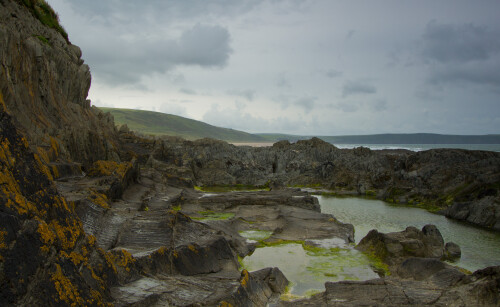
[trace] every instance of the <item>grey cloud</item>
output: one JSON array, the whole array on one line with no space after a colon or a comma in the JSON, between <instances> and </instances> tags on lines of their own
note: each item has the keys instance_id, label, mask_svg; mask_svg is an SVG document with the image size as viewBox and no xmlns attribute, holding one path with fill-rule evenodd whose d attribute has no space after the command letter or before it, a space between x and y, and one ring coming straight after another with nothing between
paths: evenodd
<instances>
[{"instance_id":1,"label":"grey cloud","mask_svg":"<svg viewBox=\"0 0 500 307\"><path fill-rule=\"evenodd\" d=\"M291 85L288 79L285 75L284 73L283 73L278 76L276 83L277 86L283 88L290 88L291 86Z\"/></svg>"},{"instance_id":2,"label":"grey cloud","mask_svg":"<svg viewBox=\"0 0 500 307\"><path fill-rule=\"evenodd\" d=\"M283 109L285 109L291 107L298 107L303 109L306 113L310 113L312 109L313 110L317 100L318 100L318 97L312 96L307 96L299 97L299 98L288 95L280 95L273 98L274 101L280 103Z\"/></svg>"},{"instance_id":3,"label":"grey cloud","mask_svg":"<svg viewBox=\"0 0 500 307\"><path fill-rule=\"evenodd\" d=\"M306 113L309 113L314 108L317 97L313 97L310 96L306 97L302 97L298 99L297 99L292 103L296 106L303 108Z\"/></svg>"},{"instance_id":4,"label":"grey cloud","mask_svg":"<svg viewBox=\"0 0 500 307\"><path fill-rule=\"evenodd\" d=\"M100 40L89 41L89 44L93 44L93 48L87 48L86 58L93 68L93 75L102 81L112 85L138 83L141 77L155 73L165 73L180 65L195 65L203 67L214 67L221 68L226 65L232 50L230 46L230 36L228 30L219 26L205 26L198 24L186 31L176 40L139 39L135 40L127 40L121 39L112 33L104 33Z\"/></svg>"},{"instance_id":5,"label":"grey cloud","mask_svg":"<svg viewBox=\"0 0 500 307\"><path fill-rule=\"evenodd\" d=\"M219 26L203 26L198 24L194 27L184 32L178 41L174 45L174 49L171 55L175 64L196 65L211 67L221 67L225 66L232 51L230 45L229 47L230 37L228 30Z\"/></svg>"},{"instance_id":6,"label":"grey cloud","mask_svg":"<svg viewBox=\"0 0 500 307\"><path fill-rule=\"evenodd\" d=\"M336 78L342 76L343 74L342 72L337 70L331 69L327 71L326 70L325 75L329 78Z\"/></svg>"},{"instance_id":7,"label":"grey cloud","mask_svg":"<svg viewBox=\"0 0 500 307\"><path fill-rule=\"evenodd\" d=\"M375 112L380 112L384 111L388 109L387 102L386 100L380 99L378 100L376 100L371 103L370 104L370 108Z\"/></svg>"},{"instance_id":8,"label":"grey cloud","mask_svg":"<svg viewBox=\"0 0 500 307\"><path fill-rule=\"evenodd\" d=\"M168 103L164 103L160 106L159 111L163 113L172 114L180 116L186 116L187 112L185 107L174 102L170 102Z\"/></svg>"},{"instance_id":9,"label":"grey cloud","mask_svg":"<svg viewBox=\"0 0 500 307\"><path fill-rule=\"evenodd\" d=\"M373 94L377 92L376 88L374 86L363 81L349 81L344 84L342 91L342 97L347 97L353 95L357 95L361 94L362 95Z\"/></svg>"},{"instance_id":10,"label":"grey cloud","mask_svg":"<svg viewBox=\"0 0 500 307\"><path fill-rule=\"evenodd\" d=\"M244 112L235 108L221 108L218 104L212 105L210 110L205 113L202 120L213 125L221 127L227 127L252 133L263 132L278 132L297 133L300 129L312 124L305 121L303 118L299 119L293 119L285 117L278 117L271 119L266 119Z\"/></svg>"},{"instance_id":11,"label":"grey cloud","mask_svg":"<svg viewBox=\"0 0 500 307\"><path fill-rule=\"evenodd\" d=\"M141 1L131 0L112 1L92 0L82 1L74 0L69 1L78 13L94 18L101 17L108 22L117 23L129 23L135 21L129 17L134 16L136 20L143 16L159 18L167 22L177 17L188 18L195 18L201 15L207 15L207 11L216 16L228 16L245 13L259 5L264 1L246 0L241 1L225 0L215 0L211 1L201 0L174 0L170 1L156 0Z\"/></svg>"},{"instance_id":12,"label":"grey cloud","mask_svg":"<svg viewBox=\"0 0 500 307\"><path fill-rule=\"evenodd\" d=\"M178 91L180 92L188 95L196 95L197 93L196 91L188 88L182 88Z\"/></svg>"},{"instance_id":13,"label":"grey cloud","mask_svg":"<svg viewBox=\"0 0 500 307\"><path fill-rule=\"evenodd\" d=\"M228 91L228 94L245 98L246 99L249 101L253 101L253 100L255 96L255 90L247 89L249 90L234 90Z\"/></svg>"},{"instance_id":14,"label":"grey cloud","mask_svg":"<svg viewBox=\"0 0 500 307\"><path fill-rule=\"evenodd\" d=\"M427 25L423 35L421 55L425 62L432 64L428 66L428 75L426 81L426 91L430 92L440 90L445 86L461 86L472 85L485 86L497 91L500 84L500 33L496 33L483 26L479 26L472 24L440 24L432 22Z\"/></svg>"},{"instance_id":15,"label":"grey cloud","mask_svg":"<svg viewBox=\"0 0 500 307\"><path fill-rule=\"evenodd\" d=\"M443 63L457 62L460 63L471 61L483 61L488 59L493 54L499 52L500 48L500 35L489 30L485 27L468 24L459 25L443 24L439 24L434 21L426 25L422 40L422 56L426 59Z\"/></svg>"},{"instance_id":16,"label":"grey cloud","mask_svg":"<svg viewBox=\"0 0 500 307\"><path fill-rule=\"evenodd\" d=\"M485 86L489 86L496 90L500 89L500 61L487 66L483 65L466 65L442 68L435 71L430 75L427 81L430 85L437 86L451 84L463 85L470 84Z\"/></svg>"},{"instance_id":17,"label":"grey cloud","mask_svg":"<svg viewBox=\"0 0 500 307\"><path fill-rule=\"evenodd\" d=\"M346 35L345 39L348 40L349 40L353 37L356 32L355 30L350 30Z\"/></svg>"}]
</instances>

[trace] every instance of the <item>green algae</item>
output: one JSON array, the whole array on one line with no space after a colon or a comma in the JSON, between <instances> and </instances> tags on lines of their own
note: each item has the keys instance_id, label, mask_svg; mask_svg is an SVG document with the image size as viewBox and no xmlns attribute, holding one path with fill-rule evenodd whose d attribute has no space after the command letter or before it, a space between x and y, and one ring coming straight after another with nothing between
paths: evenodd
<instances>
[{"instance_id":1,"label":"green algae","mask_svg":"<svg viewBox=\"0 0 500 307\"><path fill-rule=\"evenodd\" d=\"M307 245L304 241L294 241L272 240L270 241L261 241L253 254L242 259L241 262L242 267L250 271L261 269L267 267L278 267L292 283L288 292L282 296L282 300L292 300L304 297L308 297L319 292L324 291L324 283L328 281L355 280L365 280L379 277L372 269L380 265L370 257L348 246L344 247L320 247Z\"/></svg>"}]
</instances>

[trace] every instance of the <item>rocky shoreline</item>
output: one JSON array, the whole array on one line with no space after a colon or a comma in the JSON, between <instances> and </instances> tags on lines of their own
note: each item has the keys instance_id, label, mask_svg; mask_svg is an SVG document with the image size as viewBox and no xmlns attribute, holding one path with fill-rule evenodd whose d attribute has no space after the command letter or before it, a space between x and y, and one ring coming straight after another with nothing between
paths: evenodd
<instances>
[{"instance_id":1,"label":"rocky shoreline","mask_svg":"<svg viewBox=\"0 0 500 307\"><path fill-rule=\"evenodd\" d=\"M457 255L457 247L443 243L438 230L429 225L421 231L411 228L396 234L370 233L357 247L385 262L391 275L368 281L326 283L326 291L304 300L288 303L280 300L289 282L279 268L268 268L253 272L240 269L239 259L252 253L258 245L298 241L306 245L317 239L331 239L344 244L354 241L354 227L320 211L317 198L292 186L326 189L331 193L375 197L383 200L420 206L483 227L500 231L500 153L459 150L431 150L417 153L401 150L372 151L365 148L339 149L316 138L291 144L285 141L263 148L237 147L220 141L205 139L192 142L176 138L148 138L137 136L126 127L116 128L112 117L91 106L87 98L91 78L89 68L81 58L81 50L55 29L45 25L35 12L38 1L1 0L0 6L0 301L7 306L197 306L283 306L288 305L341 306L378 305L382 306L417 305L495 306L500 304L500 268L492 267L468 274L440 262L443 255ZM260 190L207 194L198 190L213 186L251 188ZM245 231L266 231L269 235L258 242L251 242L241 235Z\"/></svg>"}]
</instances>

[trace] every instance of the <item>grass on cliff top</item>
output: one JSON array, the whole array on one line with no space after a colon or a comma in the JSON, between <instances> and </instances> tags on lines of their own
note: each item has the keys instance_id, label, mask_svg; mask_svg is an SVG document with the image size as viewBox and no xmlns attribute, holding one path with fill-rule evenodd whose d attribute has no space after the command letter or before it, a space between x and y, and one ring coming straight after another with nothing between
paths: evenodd
<instances>
[{"instance_id":1,"label":"grass on cliff top","mask_svg":"<svg viewBox=\"0 0 500 307\"><path fill-rule=\"evenodd\" d=\"M64 37L67 42L69 42L68 34L65 30L60 24L59 17L57 13L53 9L45 0L21 0L22 4L28 8L33 15L45 25L51 28L56 30L58 32Z\"/></svg>"},{"instance_id":2,"label":"grass on cliff top","mask_svg":"<svg viewBox=\"0 0 500 307\"><path fill-rule=\"evenodd\" d=\"M261 142L265 141L262 137L236 130L213 126L206 123L174 115L150 111L126 109L109 108L99 107L103 112L109 112L114 116L115 124L120 125L127 124L128 129L149 135L161 135L176 136L191 140L206 138L211 138L231 142Z\"/></svg>"}]
</instances>

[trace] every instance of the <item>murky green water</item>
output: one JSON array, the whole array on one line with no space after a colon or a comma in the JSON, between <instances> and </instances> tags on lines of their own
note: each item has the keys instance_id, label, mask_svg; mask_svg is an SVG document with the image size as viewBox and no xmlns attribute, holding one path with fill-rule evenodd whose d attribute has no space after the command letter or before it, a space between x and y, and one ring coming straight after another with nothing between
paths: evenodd
<instances>
[{"instance_id":1,"label":"murky green water","mask_svg":"<svg viewBox=\"0 0 500 307\"><path fill-rule=\"evenodd\" d=\"M272 246L257 248L253 254L244 258L242 262L244 267L248 270L252 271L268 267L279 267L291 283L290 292L293 296L302 296L317 292L324 291L324 282L329 281L352 280L366 280L379 277L371 268L370 265L376 265L369 258L360 252L349 247L339 248L338 247L328 248L309 247L296 243L289 243Z\"/></svg>"},{"instance_id":2,"label":"murky green water","mask_svg":"<svg viewBox=\"0 0 500 307\"><path fill-rule=\"evenodd\" d=\"M500 233L475 227L449 219L441 215L433 214L421 209L392 205L381 201L357 198L318 197L323 213L331 213L340 221L353 224L355 228L355 238L357 244L372 228L384 233L400 231L411 225L420 229L427 224L433 224L437 226L446 242L456 242L462 249L462 258L455 264L471 271L494 265L500 265Z\"/></svg>"}]
</instances>

